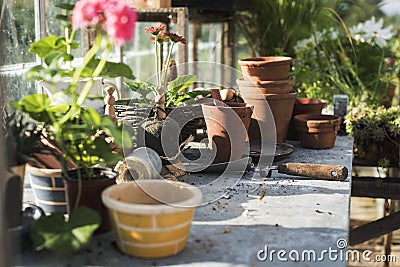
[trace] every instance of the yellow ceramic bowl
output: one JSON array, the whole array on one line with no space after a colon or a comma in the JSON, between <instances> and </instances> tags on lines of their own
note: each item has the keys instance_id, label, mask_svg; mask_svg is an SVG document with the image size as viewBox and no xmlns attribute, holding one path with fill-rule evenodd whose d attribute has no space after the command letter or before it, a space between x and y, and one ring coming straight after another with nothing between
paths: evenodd
<instances>
[{"instance_id":1,"label":"yellow ceramic bowl","mask_svg":"<svg viewBox=\"0 0 400 267\"><path fill-rule=\"evenodd\" d=\"M201 191L196 187L180 182L175 182L163 180L139 180L111 186L102 192L102 201L108 209L111 219L118 248L125 254L137 257L146 258L159 258L174 255L183 250L185 245L196 206L200 204L202 196Z\"/></svg>"}]
</instances>

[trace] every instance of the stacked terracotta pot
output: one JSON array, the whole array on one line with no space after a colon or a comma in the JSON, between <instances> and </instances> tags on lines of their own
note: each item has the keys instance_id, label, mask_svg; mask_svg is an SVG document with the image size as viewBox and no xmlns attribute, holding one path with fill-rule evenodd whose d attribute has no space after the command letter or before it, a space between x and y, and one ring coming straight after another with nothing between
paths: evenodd
<instances>
[{"instance_id":1,"label":"stacked terracotta pot","mask_svg":"<svg viewBox=\"0 0 400 267\"><path fill-rule=\"evenodd\" d=\"M293 79L289 79L289 72L292 58L288 57L271 56L269 57L262 57L242 59L238 61L243 74L243 78L237 80L239 91L243 99L248 103L254 105L253 117L249 129L249 136L250 142L257 142L261 140L261 136L263 136L263 141L272 141L264 139L272 136L266 133L273 125L272 119L275 123L276 135L276 142L279 143L285 142L297 93L292 92ZM273 119L268 115L272 113Z\"/></svg>"}]
</instances>

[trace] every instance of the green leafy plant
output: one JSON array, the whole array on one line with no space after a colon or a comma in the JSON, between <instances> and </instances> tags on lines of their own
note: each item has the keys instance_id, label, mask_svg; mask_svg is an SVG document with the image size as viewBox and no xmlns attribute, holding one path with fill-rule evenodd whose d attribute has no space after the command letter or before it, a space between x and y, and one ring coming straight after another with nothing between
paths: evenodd
<instances>
[{"instance_id":1,"label":"green leafy plant","mask_svg":"<svg viewBox=\"0 0 400 267\"><path fill-rule=\"evenodd\" d=\"M90 237L100 224L101 219L99 215L92 210L85 207L80 207L73 210L66 222L64 216L62 213L53 213L48 216L39 218L32 227L31 232L31 238L37 250L47 249L64 253L68 253L79 250L90 242Z\"/></svg>"},{"instance_id":2,"label":"green leafy plant","mask_svg":"<svg viewBox=\"0 0 400 267\"><path fill-rule=\"evenodd\" d=\"M355 109L346 116L346 129L349 135L354 137L355 151L359 156L375 162L381 165L398 164L399 158L400 132L400 107L398 106L388 108L380 107L365 107L361 109Z\"/></svg>"},{"instance_id":3,"label":"green leafy plant","mask_svg":"<svg viewBox=\"0 0 400 267\"><path fill-rule=\"evenodd\" d=\"M256 56L285 55L294 56L294 52L293 48L297 41L310 36L310 31L312 24L323 24L326 19L325 8L328 7L327 1L316 0L292 1L270 0L254 0L249 1L248 10L239 12L238 13L235 20L241 33L244 37L250 47L252 56Z\"/></svg>"},{"instance_id":4,"label":"green leafy plant","mask_svg":"<svg viewBox=\"0 0 400 267\"><path fill-rule=\"evenodd\" d=\"M201 96L207 96L210 92L203 90L185 91L195 83L197 79L197 75L184 75L178 77L172 81L168 82L168 89L165 94L165 107L175 107L180 106L185 104L185 101ZM139 93L139 102L147 105L153 101L156 94L156 86L146 82L137 80L133 81L127 81L123 83L134 92Z\"/></svg>"},{"instance_id":5,"label":"green leafy plant","mask_svg":"<svg viewBox=\"0 0 400 267\"><path fill-rule=\"evenodd\" d=\"M5 134L5 147L2 148L8 152L12 151L15 153L8 154L7 161L9 167L21 165L32 161L34 153L41 153L50 152L41 143L42 130L38 128L35 124L29 121L21 112L14 110L9 111L5 110L2 118L1 125Z\"/></svg>"},{"instance_id":6,"label":"green leafy plant","mask_svg":"<svg viewBox=\"0 0 400 267\"><path fill-rule=\"evenodd\" d=\"M40 80L55 84L61 77L68 76L71 80L68 87L64 92L70 97L67 103L53 104L47 94L31 94L12 104L16 109L28 115L34 121L39 124L49 141L59 148L63 155L55 155L60 161L64 175L68 176L68 163L72 163L77 167L79 193L67 223L62 214L55 214L42 218L33 225L31 233L39 250L45 248L68 252L78 250L87 244L94 230L98 227L100 219L96 212L77 207L79 203L82 190L82 178L91 179L94 165L112 165L122 158L120 147L132 147L132 133L128 127L123 127L121 123L114 123L110 118L100 115L95 109L85 106L85 102L93 86L95 78L121 76L132 78L132 73L128 65L123 64L111 63L107 61L113 45L121 46L133 38L133 31L137 17L136 12L125 3L115 0L80 0L73 5L67 4L59 6L67 11L65 16L57 17L68 20L65 37L46 37L32 44L31 51L43 57L42 64L33 68L28 72L27 79ZM87 28L95 31L96 39L83 58L82 64L77 67L68 64L73 58L70 50L77 46L73 40L77 30ZM77 93L77 86L81 78L88 78L81 91ZM72 33L68 33L72 24ZM87 10L93 11L88 15Z\"/></svg>"},{"instance_id":7,"label":"green leafy plant","mask_svg":"<svg viewBox=\"0 0 400 267\"><path fill-rule=\"evenodd\" d=\"M355 107L364 104L378 106L390 102L387 93L389 87L398 83L398 63L394 58L394 52L398 46L394 44L391 27L383 28L383 21L372 18L349 29L343 24L338 27L328 29L314 33L311 38L300 41L295 47L296 55L294 62L294 74L297 80L294 86L298 91L300 96L305 97L321 98L331 102L335 94L345 94L349 96L349 105Z\"/></svg>"},{"instance_id":8,"label":"green leafy plant","mask_svg":"<svg viewBox=\"0 0 400 267\"><path fill-rule=\"evenodd\" d=\"M180 76L171 81L167 80L168 69L170 64L174 45L178 43L186 44L186 40L184 37L171 32L166 31L165 25L161 24L155 27L150 27L146 28L146 33L150 34L155 47L156 85L151 84L140 80L128 81L124 83L126 86L139 95L139 103L146 105L153 102L157 94L156 90L159 85L167 89L164 94L165 100L165 107L176 107L184 104L184 102L190 99L194 99L199 96L204 96L208 95L208 92L199 90L190 91L186 90L195 83L197 79L197 75L186 75ZM161 48L163 43L168 43L169 47L165 64L164 65L165 67L163 71L161 64L162 54Z\"/></svg>"},{"instance_id":9,"label":"green leafy plant","mask_svg":"<svg viewBox=\"0 0 400 267\"><path fill-rule=\"evenodd\" d=\"M59 36L53 35L47 36L31 44L28 52L35 54L42 59L42 63L29 69L26 75L27 80L43 80L49 83L56 84L63 77L71 77L77 69L72 67L72 63L74 59L73 51L79 48L79 44L75 41L77 30L73 30L71 21L72 11L75 5L68 2L54 5L60 9L61 13L57 14L56 18L63 22L64 32L65 36ZM125 77L131 79L133 78L133 74L131 70L126 64L107 61L104 61L104 66L100 72L94 76L109 77L107 78ZM82 78L91 78L97 66L99 65L100 59L92 56L86 63L81 71L80 76ZM110 48L105 47L107 51ZM74 92L68 92L71 94Z\"/></svg>"},{"instance_id":10,"label":"green leafy plant","mask_svg":"<svg viewBox=\"0 0 400 267\"><path fill-rule=\"evenodd\" d=\"M69 161L73 162L77 168L81 168L84 172L86 177L91 177L90 173L91 167L97 164L110 166L115 164L124 157L114 151L115 146L124 146L128 147L132 145L131 141L133 132L129 132L129 128L122 129L123 125L121 122L115 123L105 116L101 116L93 108L82 108L67 120L60 125L60 121L64 118L65 114L71 110L71 106L67 104L51 105L49 96L42 94L34 94L26 97L14 104L15 107L27 114L38 123L39 123L45 132L49 134L51 139L63 153L63 156L58 158L63 169L63 173L67 175L69 169L68 164Z\"/></svg>"}]
</instances>

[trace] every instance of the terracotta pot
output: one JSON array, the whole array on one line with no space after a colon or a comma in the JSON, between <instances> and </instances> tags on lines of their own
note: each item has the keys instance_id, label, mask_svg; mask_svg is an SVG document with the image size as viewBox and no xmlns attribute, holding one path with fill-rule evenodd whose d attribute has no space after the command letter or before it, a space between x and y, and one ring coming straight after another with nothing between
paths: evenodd
<instances>
[{"instance_id":1,"label":"terracotta pot","mask_svg":"<svg viewBox=\"0 0 400 267\"><path fill-rule=\"evenodd\" d=\"M299 138L301 146L308 148L324 149L333 147L335 142L336 136L340 126L341 121L341 117L332 115L310 114L299 114L294 117L295 125Z\"/></svg>"},{"instance_id":2,"label":"terracotta pot","mask_svg":"<svg viewBox=\"0 0 400 267\"><path fill-rule=\"evenodd\" d=\"M305 98L297 98L295 101L292 116L291 123L290 123L288 132L287 137L288 140L298 140L298 137L296 129L295 129L293 117L299 114L321 114L321 113L323 109L326 105L326 101L321 99Z\"/></svg>"},{"instance_id":3,"label":"terracotta pot","mask_svg":"<svg viewBox=\"0 0 400 267\"><path fill-rule=\"evenodd\" d=\"M51 213L56 212L67 213L66 191L64 183L61 177L61 169L51 169L37 168L30 165L27 165L26 171L29 175L30 179L30 183L33 190L35 200L35 204L37 205L45 211Z\"/></svg>"},{"instance_id":4,"label":"terracotta pot","mask_svg":"<svg viewBox=\"0 0 400 267\"><path fill-rule=\"evenodd\" d=\"M202 104L202 109L206 124L209 143L209 148L215 153L215 157L213 163L219 163L237 160L242 158L245 143L247 135L247 131L250 123L253 106L245 103L239 103L229 102L224 106L215 106L210 103Z\"/></svg>"},{"instance_id":5,"label":"terracotta pot","mask_svg":"<svg viewBox=\"0 0 400 267\"><path fill-rule=\"evenodd\" d=\"M290 93L288 94L268 94L264 95L269 105L275 121L276 135L276 139L277 143L281 143L286 141L286 138L291 118L295 100L298 93Z\"/></svg>"},{"instance_id":6,"label":"terracotta pot","mask_svg":"<svg viewBox=\"0 0 400 267\"><path fill-rule=\"evenodd\" d=\"M291 57L273 56L263 57L247 58L239 60L238 62L241 68L241 70L245 79L249 79L253 81L268 81L283 80L288 79L288 76L292 59Z\"/></svg>"},{"instance_id":7,"label":"terracotta pot","mask_svg":"<svg viewBox=\"0 0 400 267\"><path fill-rule=\"evenodd\" d=\"M184 249L190 228L195 209L201 203L202 195L199 189L186 183L160 180L139 180L111 186L102 192L102 201L109 210L117 245L120 251L128 255L144 258L156 258L165 257L177 254Z\"/></svg>"},{"instance_id":8,"label":"terracotta pot","mask_svg":"<svg viewBox=\"0 0 400 267\"><path fill-rule=\"evenodd\" d=\"M254 82L240 78L242 79L237 79L236 82L238 84L240 92L247 94L255 94L259 93L264 94L277 94L281 93L285 94L290 92L292 89L293 84L294 80L293 79L289 79L272 81L260 81Z\"/></svg>"},{"instance_id":9,"label":"terracotta pot","mask_svg":"<svg viewBox=\"0 0 400 267\"><path fill-rule=\"evenodd\" d=\"M101 175L103 178L94 178L90 179L84 178L81 180L82 184L82 188L80 200L78 206L85 206L98 212L101 217L102 221L100 226L95 232L95 234L103 233L111 230L111 227L106 207L103 204L101 200L101 194L104 189L116 183L117 173L111 169L105 168L93 168L93 175ZM67 205L68 213L70 214L74 207L77 199L79 182L78 177L78 173L77 169L68 171L68 177L62 175L65 184L67 195Z\"/></svg>"},{"instance_id":10,"label":"terracotta pot","mask_svg":"<svg viewBox=\"0 0 400 267\"><path fill-rule=\"evenodd\" d=\"M257 142L261 140L270 142L274 140L279 143L285 142L288 129L293 109L295 98L296 100L297 93L280 94L248 94L245 92L240 91L242 98L248 103L254 105L253 116L249 128L249 138L250 142ZM271 128L275 129L275 133L271 133Z\"/></svg>"}]
</instances>

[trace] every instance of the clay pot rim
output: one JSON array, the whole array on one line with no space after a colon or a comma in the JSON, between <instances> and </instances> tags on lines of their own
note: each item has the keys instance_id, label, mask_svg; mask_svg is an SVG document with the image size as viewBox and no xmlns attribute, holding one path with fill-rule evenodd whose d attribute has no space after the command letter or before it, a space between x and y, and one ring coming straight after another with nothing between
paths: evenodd
<instances>
[{"instance_id":1,"label":"clay pot rim","mask_svg":"<svg viewBox=\"0 0 400 267\"><path fill-rule=\"evenodd\" d=\"M319 105L323 104L326 105L326 100L322 99L308 98L297 98L295 102L295 105Z\"/></svg>"},{"instance_id":2,"label":"clay pot rim","mask_svg":"<svg viewBox=\"0 0 400 267\"><path fill-rule=\"evenodd\" d=\"M107 188L103 191L101 195L102 201L108 209L112 209L118 211L126 213L136 214L147 215L170 214L186 210L195 208L201 204L202 195L201 191L197 187L191 186L186 183L176 181L154 180L141 180L131 181L123 183L113 185ZM177 189L181 189L188 190L192 195L186 199L174 203L152 204L141 204L131 203L120 201L110 197L110 193L114 190L121 187L136 187L143 188L139 185L152 184L158 184L161 186L167 183L175 185Z\"/></svg>"},{"instance_id":3,"label":"clay pot rim","mask_svg":"<svg viewBox=\"0 0 400 267\"><path fill-rule=\"evenodd\" d=\"M225 108L234 109L247 108L251 108L251 109L255 106L253 105L248 103L230 102L222 102L225 104L221 106L217 106L213 104L215 103L203 103L200 105L205 106L217 108L222 108L227 109ZM234 106L231 106L232 105ZM235 106L236 105L238 106Z\"/></svg>"},{"instance_id":4,"label":"clay pot rim","mask_svg":"<svg viewBox=\"0 0 400 267\"><path fill-rule=\"evenodd\" d=\"M290 92L292 93L280 94L275 93L273 94L261 94L266 98L264 99L271 100L288 99L296 98L297 94L297 92Z\"/></svg>"},{"instance_id":5,"label":"clay pot rim","mask_svg":"<svg viewBox=\"0 0 400 267\"><path fill-rule=\"evenodd\" d=\"M333 115L328 115L315 113L312 113L308 114L301 114L294 116L295 128L298 130L304 128L302 129L309 128L332 128L333 125L336 128L338 128L341 122L341 117Z\"/></svg>"},{"instance_id":6,"label":"clay pot rim","mask_svg":"<svg viewBox=\"0 0 400 267\"><path fill-rule=\"evenodd\" d=\"M252 57L240 59L238 61L239 65L243 66L252 67L259 67L265 65L273 65L290 64L292 60L292 58L291 57L281 56L261 56L259 57Z\"/></svg>"},{"instance_id":7,"label":"clay pot rim","mask_svg":"<svg viewBox=\"0 0 400 267\"><path fill-rule=\"evenodd\" d=\"M262 87L268 85L272 86L276 86L284 84L288 84L292 85L296 79L292 78L280 80L266 80L254 81L247 79L242 78L238 78L236 81L236 83L240 86L252 87L256 87L260 86Z\"/></svg>"}]
</instances>

